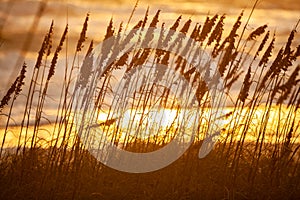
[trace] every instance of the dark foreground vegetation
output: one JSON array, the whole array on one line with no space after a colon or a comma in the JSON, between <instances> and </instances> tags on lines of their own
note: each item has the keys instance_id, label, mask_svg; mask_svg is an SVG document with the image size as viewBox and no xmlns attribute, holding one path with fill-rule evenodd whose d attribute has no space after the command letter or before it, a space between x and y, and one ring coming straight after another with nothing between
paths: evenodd
<instances>
[{"instance_id":1,"label":"dark foreground vegetation","mask_svg":"<svg viewBox=\"0 0 300 200\"><path fill-rule=\"evenodd\" d=\"M166 168L153 172L141 174L132 174L114 170L99 163L85 151L80 151L76 156L67 151L63 162L60 162L61 156L49 161L49 150L32 149L22 156L9 156L2 159L6 161L1 163L1 199L297 199L300 195L300 179L298 162L290 161L284 158L275 159L270 155L263 155L256 169L251 164L252 155L246 149L237 169L232 157L225 158L221 143L205 159L199 159L197 155L200 144L194 144L185 155ZM248 144L249 148L253 148L255 144ZM60 156L58 148L55 153Z\"/></svg>"}]
</instances>

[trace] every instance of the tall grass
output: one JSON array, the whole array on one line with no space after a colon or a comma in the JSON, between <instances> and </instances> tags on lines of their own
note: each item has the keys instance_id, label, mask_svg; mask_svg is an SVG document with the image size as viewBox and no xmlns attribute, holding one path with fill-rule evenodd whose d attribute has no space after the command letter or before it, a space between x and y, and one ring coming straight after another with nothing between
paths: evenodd
<instances>
[{"instance_id":1,"label":"tall grass","mask_svg":"<svg viewBox=\"0 0 300 200\"><path fill-rule=\"evenodd\" d=\"M93 53L93 41L91 41L81 66L77 68L76 61L84 48L84 44L89 41L87 37L89 14L87 14L74 54L73 63L65 66L55 122L50 123L53 128L50 139L44 146L39 136L46 101L49 87L56 87L50 82L55 73L56 65L67 38L68 28L67 24L50 62L48 62L52 49L54 29L54 23L51 24L42 44L29 82L24 82L26 69L25 63L20 74L0 102L0 114L6 118L1 147L0 175L1 199L167 199L223 199L293 199L300 197L299 138L299 107L300 101L299 72L300 68L297 60L300 55L300 45L293 42L297 34L297 25L291 32L284 46L279 48L275 41L276 37L270 38L273 30L268 30L267 25L263 25L251 31L247 29L251 15L242 28L243 11L238 17L228 35L224 38L224 26L226 15L207 16L205 23L195 22L190 19L183 23L181 15L168 29L167 24L159 22L159 10L148 23L148 8L143 18L125 35L120 24L118 32L110 20L104 39L115 36L111 46L103 48L99 58L101 66L107 60L112 63L102 72L92 71L91 64L96 59ZM115 107L109 106L107 100L108 95L113 96L113 82L118 79L116 71L130 76L130 71L144 64L151 65L162 64L171 68L178 73L195 88L196 93L198 117L203 121L209 121L211 116L206 116L211 94L202 76L210 77L214 73L207 69L202 75L194 66L187 62L188 57L195 61L198 55L192 53L193 48L203 48L218 64L218 71L224 80L225 90L221 95L234 105L223 117L229 122L222 129L221 137L213 150L206 158L198 160L197 154L208 127L207 123L198 124L195 142L179 160L162 170L144 174L129 174L113 170L96 161L85 148L95 141L81 141L77 134L79 132L72 109L93 104L93 114L97 116L103 111L107 111L107 119L94 126L103 129L103 134L110 135L113 143L133 152L149 152L161 148L173 139L179 131L180 113L185 110L174 97L184 93L184 88L177 87L175 95L167 88L154 83L166 76L171 84L175 77L167 72L160 74L152 69L148 74L140 74L139 79L127 78L127 87L122 88L122 97L113 99ZM16 150L8 151L6 147L6 136L11 126L12 112L15 100L21 92L26 96ZM160 109L175 110L176 114L169 126L164 129L150 125L148 110L155 105L160 105ZM161 26L158 47L167 47L170 42L170 50L182 48L186 58L160 49L141 49L139 45L151 43L155 39L153 30ZM126 134L121 131L121 121L112 114L117 111L125 112L128 107L132 108ZM118 56L116 60L111 59L117 56L124 46L136 36L140 39L131 51ZM146 130L153 133L163 133L163 136L150 136L145 139L140 139L144 128L146 122ZM141 88L133 93L129 102L124 101L141 78L144 82ZM197 42L183 47L184 37L190 37ZM87 97L85 102L76 102L74 96ZM181 37L173 38L172 30L182 33ZM153 28L146 32L147 37L142 37L140 33L148 27ZM133 17L132 13L124 29L129 29L129 23ZM27 92L21 89L23 84L30 86ZM149 84L153 72L157 80ZM261 111L260 119L255 115ZM157 112L152 118L159 118ZM204 58L200 52L200 61ZM230 95L238 93L236 98ZM97 82L96 88L91 86Z\"/></svg>"}]
</instances>

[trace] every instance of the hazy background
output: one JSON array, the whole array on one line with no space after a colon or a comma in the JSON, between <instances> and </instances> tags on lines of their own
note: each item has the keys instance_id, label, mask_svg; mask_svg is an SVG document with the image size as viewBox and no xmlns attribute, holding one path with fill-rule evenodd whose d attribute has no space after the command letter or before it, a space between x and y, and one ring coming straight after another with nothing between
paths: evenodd
<instances>
[{"instance_id":1,"label":"hazy background","mask_svg":"<svg viewBox=\"0 0 300 200\"><path fill-rule=\"evenodd\" d=\"M58 89L62 78L64 67L67 61L71 63L75 49L76 42L79 36L86 15L89 11L90 15L87 36L89 41L93 39L96 45L103 40L107 24L112 17L116 27L122 21L126 24L132 9L135 4L135 0L120 0L116 1L108 0L67 0L63 1L55 0L48 0L41 1L33 0L29 1L25 0L1 0L0 9L0 96L1 99L17 75L21 66L24 61L28 64L28 69L26 83L28 86L29 78L33 67L42 41L45 34L48 30L52 20L54 20L54 39L53 50L57 46L65 25L69 23L68 51L65 47L59 56L60 59L56 68L56 73L53 79L48 94L53 100L47 99L46 106L50 113L52 109L55 110L54 103L57 99L59 95ZM158 9L162 10L160 17L160 23L165 21L167 27L171 26L178 16L182 13L184 21L190 18L195 22L203 24L207 15L221 14L225 13L227 17L225 21L226 27L229 27L235 22L237 17L244 8L245 12L243 22L245 22L255 1L232 0L141 0L130 24L135 24L138 20L142 19L148 5L150 8L150 20ZM269 28L272 32L276 30L277 40L276 42L279 47L287 40L289 32L292 30L300 17L300 0L261 0L256 9L247 29L250 31L264 24L268 24ZM45 8L40 14L41 18L34 20L41 8ZM88 43L86 43L85 47L80 56L81 57L85 54ZM15 109L14 113L18 111L22 112L22 105L16 104L21 106L21 109ZM294 43L299 44L299 35ZM25 97L18 98L18 101L24 101Z\"/></svg>"}]
</instances>

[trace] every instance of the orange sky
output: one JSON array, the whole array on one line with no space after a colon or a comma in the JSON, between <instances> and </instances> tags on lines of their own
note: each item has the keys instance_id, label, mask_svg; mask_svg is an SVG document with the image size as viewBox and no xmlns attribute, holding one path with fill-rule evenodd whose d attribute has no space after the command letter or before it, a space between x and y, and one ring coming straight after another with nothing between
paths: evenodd
<instances>
[{"instance_id":1,"label":"orange sky","mask_svg":"<svg viewBox=\"0 0 300 200\"><path fill-rule=\"evenodd\" d=\"M79 36L86 13L90 12L90 17L87 35L89 42L92 38L96 45L103 39L106 27L111 17L113 17L116 27L122 21L127 22L135 1L127 0L120 0L116 1L106 0L76 0L74 1L44 0L44 4L39 1L32 0L28 1L22 0L18 1L8 0L1 0L0 9L1 24L0 69L0 98L4 95L8 87L16 76L24 60L28 65L28 70L27 74L30 75L43 37L53 19L55 24L54 35L55 41L53 46L56 46L62 33L65 23L69 24L68 56L71 61L75 47L75 43ZM164 1L158 0L141 0L130 24L134 24L142 18L148 5L150 8L150 15L153 16L157 9L161 9L160 22L165 21L167 26L171 25L178 16L182 13L184 21L190 18L195 22L204 23L207 14L224 13L228 16L225 21L226 26L230 28L231 24L234 23L241 10L245 9L244 22L249 12L254 1L233 0L168 0ZM281 46L287 39L289 32L294 26L300 17L300 0L261 0L247 28L250 31L264 24L268 24L270 31L276 31L277 39L277 45ZM56 99L57 88L62 77L62 68L57 67L57 72L53 78L54 87L49 88L49 95ZM40 18L34 25L34 19L41 4L46 6ZM64 65L66 52L60 53L60 59L57 65ZM26 40L31 40L30 44L24 48L24 44ZM296 37L295 43L300 44L300 37ZM50 110L53 109L51 103L46 108ZM24 97L20 97L18 101L24 100ZM83 52L86 52L87 43ZM21 53L25 48L26 52ZM16 63L19 59L20 63ZM82 58L83 55L78 55Z\"/></svg>"}]
</instances>

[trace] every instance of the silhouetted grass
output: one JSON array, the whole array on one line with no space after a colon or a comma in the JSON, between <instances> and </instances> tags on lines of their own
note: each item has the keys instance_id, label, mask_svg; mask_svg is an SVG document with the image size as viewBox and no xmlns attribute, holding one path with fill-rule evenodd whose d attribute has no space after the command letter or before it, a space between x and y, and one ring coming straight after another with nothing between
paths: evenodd
<instances>
[{"instance_id":1,"label":"silhouetted grass","mask_svg":"<svg viewBox=\"0 0 300 200\"><path fill-rule=\"evenodd\" d=\"M293 44L297 26L293 29L284 46L278 49L275 43L276 37L270 38L271 30L267 30L267 24L250 31L246 28L250 20L242 28L243 12L239 15L228 36L224 37L224 25L227 15L207 17L204 23L195 23L190 19L183 23L181 15L169 29L167 24L162 23L158 39L160 48L170 46L169 51L182 48L186 58L161 49L139 48L139 45L151 43L155 39L153 30L160 26L159 10L148 23L148 8L145 17L125 35L122 31L122 23L117 32L111 19L109 23L104 39L113 38L111 46L104 46L98 58L100 66L107 61L111 62L103 72L92 71L91 64L94 58L92 40L80 68L75 63L87 40L89 14L87 14L74 54L73 63L69 66L56 66L67 35L68 24L64 31L50 63L47 62L51 54L53 27L52 23L41 46L32 74L29 82L24 82L26 67L25 63L17 78L0 102L0 113L7 119L0 152L0 199L295 199L300 197L299 138L299 107L300 101L299 72L300 68L296 61L300 55L300 44ZM97 116L103 109L111 113L115 112L107 104L105 97L112 94L112 84L115 77L114 71L123 70L124 74L129 74L131 70L147 63L166 65L183 76L196 89L197 107L201 119L208 120L205 113L209 103L211 94L202 76L210 77L215 73L208 70L201 74L194 66L187 62L188 57L195 61L199 53L200 59L205 58L197 51L192 55L193 48L203 48L217 61L218 71L224 80L225 90L220 95L234 105L231 112L225 114L229 122L222 130L221 138L211 153L205 159L198 159L198 151L205 136L207 128L205 124L199 125L195 141L189 149L181 158L165 168L157 171L143 174L130 174L111 169L96 161L84 147L85 143L77 136L78 130L72 112L93 103L93 114ZM179 114L183 109L176 101L168 88L158 86L154 83L144 84L139 92L135 92L131 102L131 108L141 109L141 113L133 112L131 117L136 121L128 124L129 132L140 131L143 117L147 116L147 108L158 102L164 108L176 110L176 116L171 126L164 130L165 135L161 137L152 136L145 140L140 140L137 135L132 136L126 133L122 142L120 138L120 122L109 117L97 125L103 128L105 134L113 134L112 140L116 145L121 144L124 149L135 152L148 152L162 148L179 132L175 124ZM65 67L62 88L57 89L60 97L57 103L57 119L51 124L54 128L46 147L42 145L39 137L42 117L46 117L43 112L46 101L48 88L55 87L50 80L54 76L56 67ZM10 151L6 147L5 138L10 125L11 115L15 100L21 92L27 96L18 137L18 146ZM135 37L139 37L139 41L133 49L120 55L122 48ZM138 80L125 79L132 84L122 90L126 96ZM90 97L86 102L78 102L74 99L75 95ZM174 78L168 72L159 75L167 77L171 84ZM189 45L182 47L184 37L190 37ZM120 99L118 109L123 110L126 106ZM20 90L23 84L29 85L28 91ZM232 88L238 88L238 94L236 98L229 95L236 93ZM144 76L145 83L150 80L150 72ZM147 22L149 27L144 38L140 35L147 27ZM28 131L32 120L34 125L33 132ZM182 34L177 37L171 32L177 30ZM124 29L129 28L129 24L137 5ZM261 118L257 120L256 113L262 110ZM182 88L177 87L175 91L182 95ZM251 142L247 140L248 135L255 137ZM269 116L275 109L275 116ZM266 137L273 137L272 142ZM91 84L98 82L96 86Z\"/></svg>"}]
</instances>

